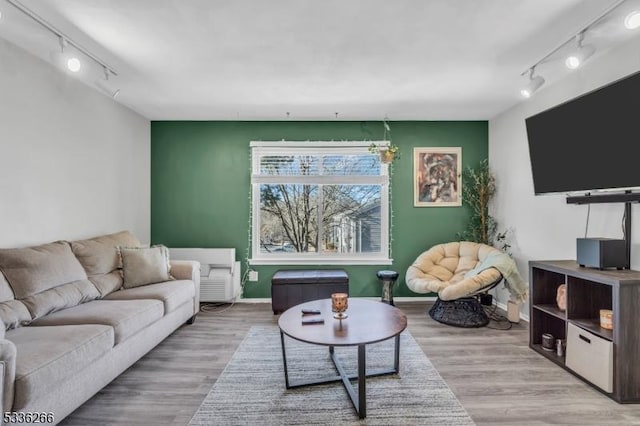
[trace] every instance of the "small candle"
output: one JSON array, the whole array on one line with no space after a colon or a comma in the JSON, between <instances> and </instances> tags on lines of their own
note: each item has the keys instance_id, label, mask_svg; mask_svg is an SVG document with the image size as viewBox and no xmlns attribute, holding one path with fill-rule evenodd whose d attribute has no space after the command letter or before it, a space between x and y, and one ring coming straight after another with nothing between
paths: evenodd
<instances>
[{"instance_id":1,"label":"small candle","mask_svg":"<svg viewBox=\"0 0 640 426\"><path fill-rule=\"evenodd\" d=\"M337 314L333 316L338 319L342 319L348 317L344 313L348 307L348 294L344 293L335 293L331 295L332 303L332 311Z\"/></svg>"},{"instance_id":2,"label":"small candle","mask_svg":"<svg viewBox=\"0 0 640 426\"><path fill-rule=\"evenodd\" d=\"M605 329L612 330L613 328L612 310L602 309L600 311L600 326Z\"/></svg>"}]
</instances>

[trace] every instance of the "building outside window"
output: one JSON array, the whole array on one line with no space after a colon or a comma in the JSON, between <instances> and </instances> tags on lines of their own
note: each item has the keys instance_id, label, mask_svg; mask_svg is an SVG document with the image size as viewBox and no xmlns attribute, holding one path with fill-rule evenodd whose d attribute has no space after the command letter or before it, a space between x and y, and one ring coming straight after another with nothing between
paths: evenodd
<instances>
[{"instance_id":1,"label":"building outside window","mask_svg":"<svg viewBox=\"0 0 640 426\"><path fill-rule=\"evenodd\" d=\"M370 142L252 142L252 240L251 264L389 264L389 184L388 165L380 163L379 156L368 152Z\"/></svg>"}]
</instances>

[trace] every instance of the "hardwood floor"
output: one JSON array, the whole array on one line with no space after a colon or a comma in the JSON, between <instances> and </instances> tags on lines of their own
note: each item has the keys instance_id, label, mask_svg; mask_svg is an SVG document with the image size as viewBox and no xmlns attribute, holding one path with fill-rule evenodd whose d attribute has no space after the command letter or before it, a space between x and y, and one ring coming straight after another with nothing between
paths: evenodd
<instances>
[{"instance_id":1,"label":"hardwood floor","mask_svg":"<svg viewBox=\"0 0 640 426\"><path fill-rule=\"evenodd\" d=\"M522 322L506 332L487 328L473 329L456 328L437 323L426 315L428 302L397 303L407 314L410 332L476 423L480 425L640 425L640 404L617 404L572 375L529 349L527 323ZM252 325L277 324L277 316L273 315L270 304L237 304L227 309L223 308L201 313L194 324L182 327L61 423L65 425L186 425Z\"/></svg>"}]
</instances>

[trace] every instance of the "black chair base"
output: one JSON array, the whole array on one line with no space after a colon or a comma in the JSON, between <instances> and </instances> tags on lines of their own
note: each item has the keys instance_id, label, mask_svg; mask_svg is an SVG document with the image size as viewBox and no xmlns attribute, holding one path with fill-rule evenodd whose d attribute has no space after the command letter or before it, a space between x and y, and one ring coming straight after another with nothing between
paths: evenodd
<instances>
[{"instance_id":1,"label":"black chair base","mask_svg":"<svg viewBox=\"0 0 640 426\"><path fill-rule=\"evenodd\" d=\"M484 327L489 323L489 319L482 306L476 297L466 297L450 301L444 301L438 298L434 304L428 312L431 318L441 323L453 326L468 328L473 328Z\"/></svg>"}]
</instances>

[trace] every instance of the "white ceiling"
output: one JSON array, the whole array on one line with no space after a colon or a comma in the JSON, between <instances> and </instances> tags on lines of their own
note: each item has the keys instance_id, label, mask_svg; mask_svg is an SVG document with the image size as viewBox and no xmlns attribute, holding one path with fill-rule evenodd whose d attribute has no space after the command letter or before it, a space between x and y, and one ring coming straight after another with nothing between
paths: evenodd
<instances>
[{"instance_id":1,"label":"white ceiling","mask_svg":"<svg viewBox=\"0 0 640 426\"><path fill-rule=\"evenodd\" d=\"M115 69L119 75L111 80L123 90L116 100L152 120L273 120L290 119L331 120L349 120L380 119L387 115L391 120L488 120L518 102L518 88L526 81L520 74L587 24L616 0L148 0L19 0ZM58 39L4 1L0 0L0 35L47 61ZM623 30L618 16L628 4L623 4L615 17L607 18L585 37L601 51L638 34ZM562 77L560 58L537 68L546 73L547 85ZM87 66L81 79L91 85L103 73L93 64Z\"/></svg>"}]
</instances>

